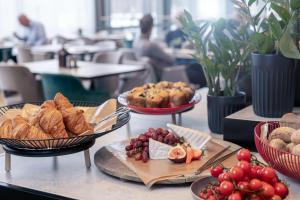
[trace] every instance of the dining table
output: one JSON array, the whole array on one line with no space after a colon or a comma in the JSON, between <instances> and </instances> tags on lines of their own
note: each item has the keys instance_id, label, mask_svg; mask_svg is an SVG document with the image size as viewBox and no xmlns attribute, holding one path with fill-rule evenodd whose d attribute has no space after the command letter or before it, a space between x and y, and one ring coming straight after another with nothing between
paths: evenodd
<instances>
[{"instance_id":1,"label":"dining table","mask_svg":"<svg viewBox=\"0 0 300 200\"><path fill-rule=\"evenodd\" d=\"M102 172L93 163L90 169L86 169L84 163L83 153L79 153L58 157L55 163L52 158L39 158L12 156L12 164L10 173L6 172L4 168L5 159L4 152L0 156L0 190L12 195L10 199L15 199L19 193L30 195L33 197L41 197L51 199L58 199L109 200L185 200L192 199L190 188L190 184L170 185L154 185L150 190L144 184L127 181L123 179L113 177ZM125 140L129 138L145 132L148 128L152 127L156 128L161 127L165 127L172 119L166 115L143 115L131 113L130 129L125 126L100 138L97 139L95 144L90 151L92 156L102 147L117 142ZM187 112L183 113L182 126L207 132L210 132L207 123L207 102L206 98L208 90L207 88L203 88L198 91L203 95L202 101L195 106L195 108ZM300 183L292 179L280 174L280 178L284 179L289 185L290 194L287 200L299 199L300 195ZM211 134L213 138L222 139L222 135ZM260 159L262 158L256 153L253 153Z\"/></svg>"},{"instance_id":2,"label":"dining table","mask_svg":"<svg viewBox=\"0 0 300 200\"><path fill-rule=\"evenodd\" d=\"M108 46L102 46L92 45L80 44L74 45L76 44L68 44L64 45L60 44L48 44L44 45L41 45L32 47L31 50L33 54L37 54L41 55L50 54L54 55L56 54L64 47L69 54L77 56L91 55L91 56L97 53L111 51L115 50L115 48Z\"/></svg>"},{"instance_id":3,"label":"dining table","mask_svg":"<svg viewBox=\"0 0 300 200\"><path fill-rule=\"evenodd\" d=\"M47 60L31 62L23 63L21 65L27 68L34 74L58 74L71 75L81 79L92 79L110 76L138 72L144 71L145 70L144 66L136 65L115 64L97 63L85 61L77 61L77 68L65 68L59 67L58 60L54 59L50 59L52 60Z\"/></svg>"}]
</instances>

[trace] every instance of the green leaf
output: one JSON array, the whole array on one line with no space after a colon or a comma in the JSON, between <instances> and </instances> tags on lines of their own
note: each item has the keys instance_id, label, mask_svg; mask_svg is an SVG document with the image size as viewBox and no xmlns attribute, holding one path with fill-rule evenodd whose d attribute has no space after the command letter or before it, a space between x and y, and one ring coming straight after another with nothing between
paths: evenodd
<instances>
[{"instance_id":1,"label":"green leaf","mask_svg":"<svg viewBox=\"0 0 300 200\"><path fill-rule=\"evenodd\" d=\"M256 0L249 0L248 4L249 8Z\"/></svg>"},{"instance_id":2,"label":"green leaf","mask_svg":"<svg viewBox=\"0 0 300 200\"><path fill-rule=\"evenodd\" d=\"M275 38L275 39L279 41L281 37L283 31L281 27L280 23L274 15L275 14L271 13L268 19L269 24L268 22L268 24L272 33Z\"/></svg>"},{"instance_id":3,"label":"green leaf","mask_svg":"<svg viewBox=\"0 0 300 200\"><path fill-rule=\"evenodd\" d=\"M291 17L291 16L288 10L285 8L274 3L271 3L271 8L279 15L281 19L285 21L287 23L288 23Z\"/></svg>"},{"instance_id":4,"label":"green leaf","mask_svg":"<svg viewBox=\"0 0 300 200\"><path fill-rule=\"evenodd\" d=\"M299 59L300 59L300 53L296 46L294 41L292 37L291 36L288 31L285 31L285 32L282 37L279 43L280 50L283 55L288 58Z\"/></svg>"},{"instance_id":5,"label":"green leaf","mask_svg":"<svg viewBox=\"0 0 300 200\"><path fill-rule=\"evenodd\" d=\"M290 5L293 10L296 10L300 8L300 0L290 0Z\"/></svg>"},{"instance_id":6,"label":"green leaf","mask_svg":"<svg viewBox=\"0 0 300 200\"><path fill-rule=\"evenodd\" d=\"M251 41L253 46L252 48L259 53L262 54L272 53L274 50L274 42L272 38L272 37L269 36L264 34L265 33L253 33L255 34L251 35L250 40Z\"/></svg>"},{"instance_id":7,"label":"green leaf","mask_svg":"<svg viewBox=\"0 0 300 200\"><path fill-rule=\"evenodd\" d=\"M261 15L265 9L267 5L268 4L265 4L258 13L254 16L254 20L253 20L256 25L259 23Z\"/></svg>"}]
</instances>

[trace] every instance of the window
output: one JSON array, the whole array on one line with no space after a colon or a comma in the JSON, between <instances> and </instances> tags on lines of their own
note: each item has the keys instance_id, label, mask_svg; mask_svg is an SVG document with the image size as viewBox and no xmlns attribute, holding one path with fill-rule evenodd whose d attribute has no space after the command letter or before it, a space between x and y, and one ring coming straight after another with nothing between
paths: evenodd
<instances>
[{"instance_id":1,"label":"window","mask_svg":"<svg viewBox=\"0 0 300 200\"><path fill-rule=\"evenodd\" d=\"M226 13L229 2L228 0L176 0L172 0L171 7L171 15L173 18L185 9L186 10L190 12L195 18L200 19L216 19L222 17L226 17Z\"/></svg>"},{"instance_id":2,"label":"window","mask_svg":"<svg viewBox=\"0 0 300 200\"><path fill-rule=\"evenodd\" d=\"M69 34L75 34L78 28L82 28L84 33L89 33L94 32L95 28L95 23L94 0L8 0L0 0L0 37L11 35L18 25L17 20L18 15L22 13L26 14L30 19L38 21L44 24L48 38L60 33Z\"/></svg>"}]
</instances>

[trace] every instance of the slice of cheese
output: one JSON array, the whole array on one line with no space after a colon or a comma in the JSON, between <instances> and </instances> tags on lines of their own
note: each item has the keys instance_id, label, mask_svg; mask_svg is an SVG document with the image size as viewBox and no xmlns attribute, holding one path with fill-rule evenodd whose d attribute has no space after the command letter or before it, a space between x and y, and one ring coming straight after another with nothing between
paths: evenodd
<instances>
[{"instance_id":1,"label":"slice of cheese","mask_svg":"<svg viewBox=\"0 0 300 200\"><path fill-rule=\"evenodd\" d=\"M207 133L192 129L179 126L172 124L167 124L167 127L170 128L173 133L179 137L183 137L187 143L188 143L195 149L202 149L207 142L211 139L211 135Z\"/></svg>"},{"instance_id":2,"label":"slice of cheese","mask_svg":"<svg viewBox=\"0 0 300 200\"><path fill-rule=\"evenodd\" d=\"M168 153L169 151L172 147L168 145L157 141L150 138L149 141L149 153L150 159L159 160L164 159L168 159Z\"/></svg>"}]
</instances>

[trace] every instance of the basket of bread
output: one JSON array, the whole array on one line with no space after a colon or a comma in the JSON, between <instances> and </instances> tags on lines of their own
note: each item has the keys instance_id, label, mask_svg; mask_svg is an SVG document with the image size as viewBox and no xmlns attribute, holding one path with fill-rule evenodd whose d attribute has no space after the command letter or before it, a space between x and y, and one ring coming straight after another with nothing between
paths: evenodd
<instances>
[{"instance_id":1,"label":"basket of bread","mask_svg":"<svg viewBox=\"0 0 300 200\"><path fill-rule=\"evenodd\" d=\"M19 104L3 107L0 108L0 144L20 149L47 150L72 147L84 144L120 127L127 123L129 119L129 110L123 107L117 108L116 100L110 100L99 106L99 103L79 102L70 102L62 93L57 93L53 100L48 100L44 102L34 103Z\"/></svg>"},{"instance_id":2,"label":"basket of bread","mask_svg":"<svg viewBox=\"0 0 300 200\"><path fill-rule=\"evenodd\" d=\"M145 114L171 114L181 112L191 108L197 103L201 100L201 95L195 91L192 87L188 86L188 84L183 82L173 82L164 81L157 83L149 83L142 86L133 88L132 90L124 93L120 95L118 99L119 103L130 108L133 111Z\"/></svg>"},{"instance_id":3,"label":"basket of bread","mask_svg":"<svg viewBox=\"0 0 300 200\"><path fill-rule=\"evenodd\" d=\"M255 128L254 132L255 142L256 147L259 153L267 163L273 167L281 173L292 178L300 180L300 118L296 115L292 113L288 113L282 117L280 121L268 122L262 122L258 124Z\"/></svg>"}]
</instances>

